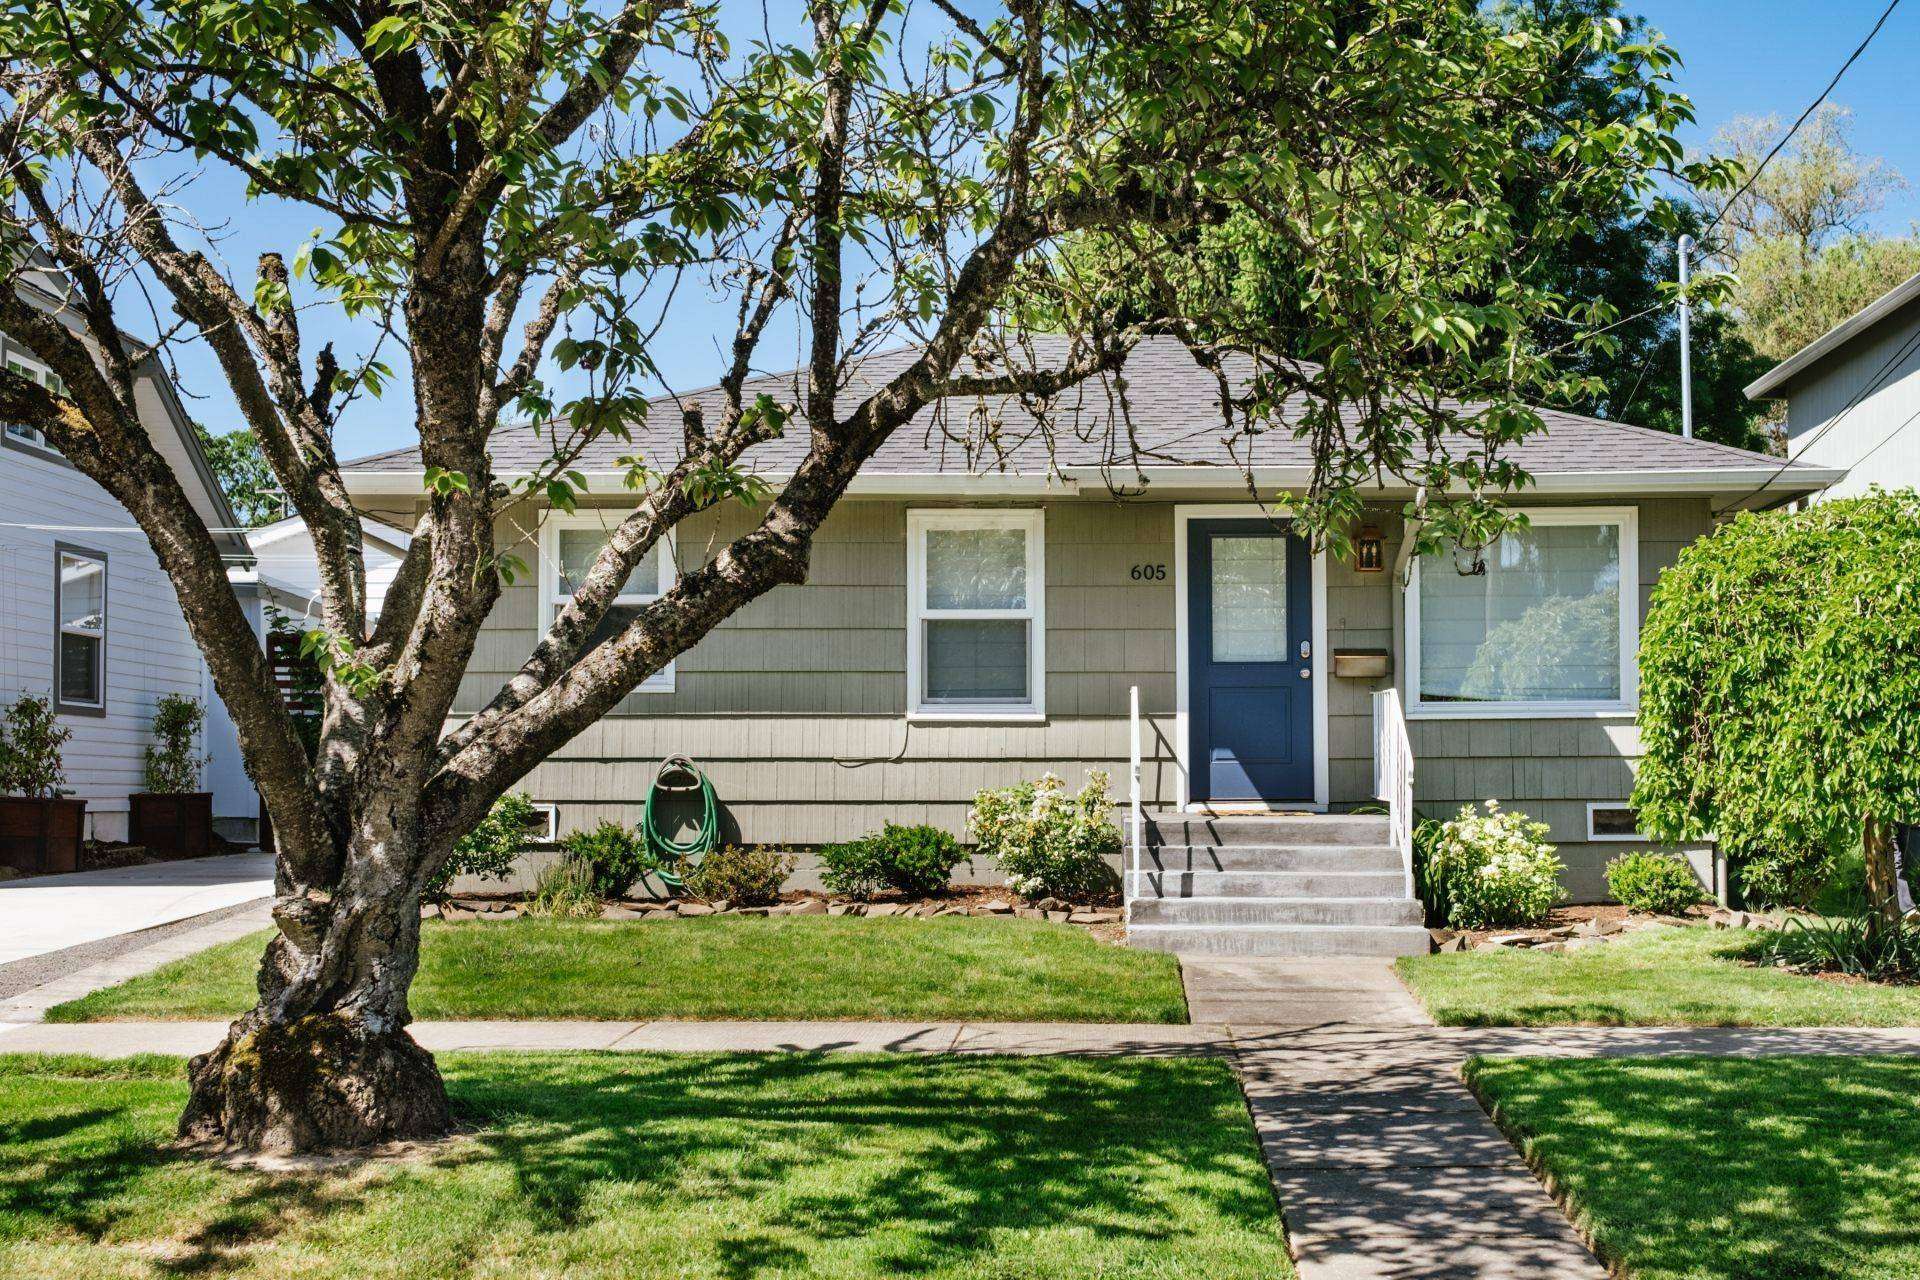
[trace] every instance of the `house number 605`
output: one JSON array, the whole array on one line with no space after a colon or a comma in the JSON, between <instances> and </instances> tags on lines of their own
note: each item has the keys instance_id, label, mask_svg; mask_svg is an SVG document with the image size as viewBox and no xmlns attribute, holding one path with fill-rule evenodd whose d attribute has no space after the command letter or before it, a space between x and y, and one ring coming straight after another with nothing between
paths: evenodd
<instances>
[{"instance_id":1,"label":"house number 605","mask_svg":"<svg viewBox=\"0 0 1920 1280\"><path fill-rule=\"evenodd\" d=\"M1167 577L1167 568L1165 564L1137 564L1132 566L1130 576L1134 581L1163 580Z\"/></svg>"}]
</instances>

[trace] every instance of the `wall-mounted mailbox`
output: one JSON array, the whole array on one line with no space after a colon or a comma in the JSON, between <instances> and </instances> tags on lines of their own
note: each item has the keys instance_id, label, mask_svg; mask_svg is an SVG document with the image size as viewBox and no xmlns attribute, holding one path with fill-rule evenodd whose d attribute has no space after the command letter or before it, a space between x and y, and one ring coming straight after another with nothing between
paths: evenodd
<instances>
[{"instance_id":1,"label":"wall-mounted mailbox","mask_svg":"<svg viewBox=\"0 0 1920 1280\"><path fill-rule=\"evenodd\" d=\"M1383 649L1345 649L1333 651L1333 673L1336 677L1360 679L1385 677L1392 673L1392 660L1390 651Z\"/></svg>"}]
</instances>

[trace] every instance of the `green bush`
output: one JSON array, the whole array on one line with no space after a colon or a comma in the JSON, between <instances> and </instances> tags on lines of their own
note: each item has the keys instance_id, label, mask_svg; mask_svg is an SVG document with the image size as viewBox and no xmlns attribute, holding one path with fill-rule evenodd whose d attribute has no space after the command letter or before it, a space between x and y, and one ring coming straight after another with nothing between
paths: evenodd
<instances>
[{"instance_id":1,"label":"green bush","mask_svg":"<svg viewBox=\"0 0 1920 1280\"><path fill-rule=\"evenodd\" d=\"M1543 840L1549 828L1519 813L1502 811L1496 801L1488 800L1484 816L1468 804L1428 838L1424 877L1437 888L1437 901L1444 902L1444 924L1459 930L1533 925L1545 918L1559 892L1558 875L1562 868L1554 847Z\"/></svg>"},{"instance_id":2,"label":"green bush","mask_svg":"<svg viewBox=\"0 0 1920 1280\"><path fill-rule=\"evenodd\" d=\"M1445 823L1432 819L1419 819L1414 826L1412 842L1412 861L1416 894L1423 906L1426 924L1430 927L1446 926L1451 909L1451 897L1447 880L1434 874L1433 849L1445 827Z\"/></svg>"},{"instance_id":3,"label":"green bush","mask_svg":"<svg viewBox=\"0 0 1920 1280\"><path fill-rule=\"evenodd\" d=\"M864 900L885 887L912 896L924 896L945 891L955 867L969 859L953 834L928 824L901 825L888 822L879 833L821 848L822 880L832 892Z\"/></svg>"},{"instance_id":4,"label":"green bush","mask_svg":"<svg viewBox=\"0 0 1920 1280\"><path fill-rule=\"evenodd\" d=\"M1705 895L1691 868L1681 857L1650 851L1632 851L1616 857L1607 864L1606 879L1610 894L1619 902L1634 911L1664 914L1677 914L1705 899Z\"/></svg>"},{"instance_id":5,"label":"green bush","mask_svg":"<svg viewBox=\"0 0 1920 1280\"><path fill-rule=\"evenodd\" d=\"M60 725L48 699L23 694L8 707L0 724L0 790L36 799L55 798L65 794L62 749L73 733Z\"/></svg>"},{"instance_id":6,"label":"green bush","mask_svg":"<svg viewBox=\"0 0 1920 1280\"><path fill-rule=\"evenodd\" d=\"M709 851L683 883L690 892L707 902L726 901L735 906L766 906L777 902L783 885L794 869L795 858L765 848L728 846Z\"/></svg>"},{"instance_id":7,"label":"green bush","mask_svg":"<svg viewBox=\"0 0 1920 1280\"><path fill-rule=\"evenodd\" d=\"M194 792L198 789L201 769L209 758L196 754L196 740L206 715L204 707L197 699L181 694L165 694L158 700L151 727L156 741L145 748L143 785L148 793L177 794Z\"/></svg>"},{"instance_id":8,"label":"green bush","mask_svg":"<svg viewBox=\"0 0 1920 1280\"><path fill-rule=\"evenodd\" d=\"M569 858L577 860L590 870L594 892L601 898L615 898L622 895L653 866L644 839L635 829L604 819L594 829L572 832L559 842Z\"/></svg>"},{"instance_id":9,"label":"green bush","mask_svg":"<svg viewBox=\"0 0 1920 1280\"><path fill-rule=\"evenodd\" d=\"M451 856L427 879L422 898L428 901L442 901L455 877L467 875L499 880L505 878L542 817L529 797L522 793L507 793L496 801L485 818L470 832L456 841Z\"/></svg>"},{"instance_id":10,"label":"green bush","mask_svg":"<svg viewBox=\"0 0 1920 1280\"><path fill-rule=\"evenodd\" d=\"M1122 849L1123 835L1113 823L1108 774L1090 770L1088 782L1077 795L1068 795L1061 779L1050 772L1036 783L1021 783L1006 789L978 792L968 822L980 851L997 860L1011 889L1027 897L1079 898L1107 891L1113 886L1113 875L1104 858Z\"/></svg>"},{"instance_id":11,"label":"green bush","mask_svg":"<svg viewBox=\"0 0 1920 1280\"><path fill-rule=\"evenodd\" d=\"M547 867L538 878L535 890L527 906L528 914L560 919L581 919L598 917L605 896L600 890L600 872L583 858L567 855Z\"/></svg>"},{"instance_id":12,"label":"green bush","mask_svg":"<svg viewBox=\"0 0 1920 1280\"><path fill-rule=\"evenodd\" d=\"M1745 513L1684 550L1659 579L1640 639L1640 734L1644 750L1632 801L1646 831L1667 844L1715 836L1750 900L1803 905L1826 883L1839 855L1889 824L1920 822L1920 659L1920 608L1913 565L1920 561L1920 496L1908 490L1819 503L1800 513Z\"/></svg>"}]
</instances>

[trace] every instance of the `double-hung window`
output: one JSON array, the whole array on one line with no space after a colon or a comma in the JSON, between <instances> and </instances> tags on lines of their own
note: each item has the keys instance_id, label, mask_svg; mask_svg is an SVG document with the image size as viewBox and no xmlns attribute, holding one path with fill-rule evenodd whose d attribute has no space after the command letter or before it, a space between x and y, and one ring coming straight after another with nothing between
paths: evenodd
<instances>
[{"instance_id":1,"label":"double-hung window","mask_svg":"<svg viewBox=\"0 0 1920 1280\"><path fill-rule=\"evenodd\" d=\"M105 555L64 546L55 547L55 680L57 710L99 713L104 711L105 667L107 628L107 560Z\"/></svg>"},{"instance_id":2,"label":"double-hung window","mask_svg":"<svg viewBox=\"0 0 1920 1280\"><path fill-rule=\"evenodd\" d=\"M64 382L45 365L10 342L4 342L5 366L10 371L44 386L58 395L65 395ZM57 454L58 450L39 429L25 424L8 422L4 424L5 439L9 442Z\"/></svg>"},{"instance_id":3,"label":"double-hung window","mask_svg":"<svg viewBox=\"0 0 1920 1280\"><path fill-rule=\"evenodd\" d=\"M1637 514L1633 508L1564 508L1527 510L1527 527L1506 531L1482 554L1480 571L1463 555L1448 550L1422 557L1416 566L1407 610L1411 714L1499 716L1631 712L1637 696L1636 650L1638 621Z\"/></svg>"},{"instance_id":4,"label":"double-hung window","mask_svg":"<svg viewBox=\"0 0 1920 1280\"><path fill-rule=\"evenodd\" d=\"M922 510L908 512L908 707L917 718L1028 719L1044 716L1044 606L1043 512L1034 511Z\"/></svg>"},{"instance_id":5,"label":"double-hung window","mask_svg":"<svg viewBox=\"0 0 1920 1280\"><path fill-rule=\"evenodd\" d=\"M579 587L623 513L583 511L571 515L551 514L541 531L541 627L543 631ZM629 575L615 601L590 638L585 651L589 651L622 630L642 608L669 590L675 581L675 567L670 533L659 538ZM669 663L637 686L636 693L672 693L675 686L674 664Z\"/></svg>"}]
</instances>

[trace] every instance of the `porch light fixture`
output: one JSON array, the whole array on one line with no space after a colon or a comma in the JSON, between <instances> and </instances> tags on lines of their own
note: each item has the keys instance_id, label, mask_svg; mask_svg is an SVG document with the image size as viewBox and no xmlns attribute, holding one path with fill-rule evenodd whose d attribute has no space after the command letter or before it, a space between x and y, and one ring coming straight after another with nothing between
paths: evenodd
<instances>
[{"instance_id":1,"label":"porch light fixture","mask_svg":"<svg viewBox=\"0 0 1920 1280\"><path fill-rule=\"evenodd\" d=\"M1360 527L1357 533L1354 572L1373 573L1383 572L1385 568L1384 541L1380 527L1376 524L1368 523Z\"/></svg>"}]
</instances>

